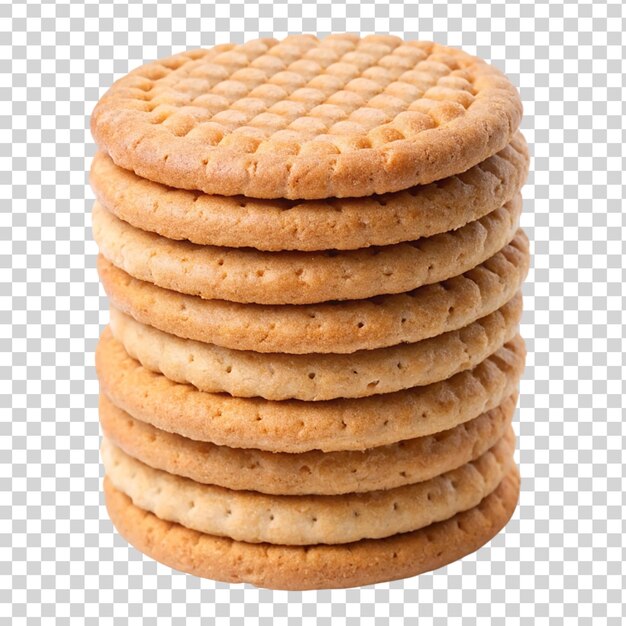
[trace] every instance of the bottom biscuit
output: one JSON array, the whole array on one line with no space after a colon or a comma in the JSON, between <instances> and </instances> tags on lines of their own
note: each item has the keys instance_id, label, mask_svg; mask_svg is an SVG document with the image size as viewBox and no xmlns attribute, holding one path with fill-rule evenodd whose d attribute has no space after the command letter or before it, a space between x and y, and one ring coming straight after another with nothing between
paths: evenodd
<instances>
[{"instance_id":1,"label":"bottom biscuit","mask_svg":"<svg viewBox=\"0 0 626 626\"><path fill-rule=\"evenodd\" d=\"M176 569L199 576L227 582L239 583L244 582L267 588L295 590L354 587L409 577L442 567L475 551L495 536L509 520L515 509L519 494L519 473L515 467L507 474L498 487L477 506L446 520L416 531L376 540L366 540L344 545L318 545L302 547L244 543L197 532L175 523L165 522L154 515L133 505L131 500L105 478L104 488L108 512L119 533L138 549L156 560Z\"/></svg>"}]
</instances>

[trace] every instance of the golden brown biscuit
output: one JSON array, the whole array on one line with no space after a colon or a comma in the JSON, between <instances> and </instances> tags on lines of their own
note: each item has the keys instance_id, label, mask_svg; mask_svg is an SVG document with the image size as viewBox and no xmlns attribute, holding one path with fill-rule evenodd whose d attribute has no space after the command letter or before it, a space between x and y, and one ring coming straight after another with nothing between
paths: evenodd
<instances>
[{"instance_id":1,"label":"golden brown biscuit","mask_svg":"<svg viewBox=\"0 0 626 626\"><path fill-rule=\"evenodd\" d=\"M128 355L106 329L96 350L96 364L101 390L115 404L137 419L169 432L174 432L195 440L242 448L253 448L277 452L301 452L317 449L325 451L362 450L443 431L470 420L495 407L516 390L524 365L525 352L523 340L517 337L473 369L460 373L445 381L404 391L359 399L337 400L311 403L294 400L277 402L254 398L236 398L226 395L201 392L192 386L173 382L162 375L149 371Z\"/></svg>"},{"instance_id":2,"label":"golden brown biscuit","mask_svg":"<svg viewBox=\"0 0 626 626\"><path fill-rule=\"evenodd\" d=\"M388 490L331 496L309 495L295 496L269 495L251 491L237 491L200 483L152 468L129 456L105 439L102 443L101 452L106 475L115 487L130 497L134 504L153 513L165 521L171 521L207 534L229 537L237 541L285 545L340 544L371 538L376 539L412 531L449 518L461 511L472 508L493 491L512 467L515 442L513 432L510 428L501 440L477 459L429 480Z\"/></svg>"},{"instance_id":3,"label":"golden brown biscuit","mask_svg":"<svg viewBox=\"0 0 626 626\"><path fill-rule=\"evenodd\" d=\"M520 293L499 309L463 328L414 343L348 354L316 354L294 355L232 350L192 340L182 339L138 322L115 309L111 310L111 333L123 345L127 353L147 368L180 383L188 383L205 392L218 393L224 392L237 397L260 397L270 400L296 399L310 401L365 397L433 383L475 366L516 336L522 312L522 298Z\"/></svg>"},{"instance_id":4,"label":"golden brown biscuit","mask_svg":"<svg viewBox=\"0 0 626 626\"><path fill-rule=\"evenodd\" d=\"M345 353L415 342L463 327L499 308L514 296L527 273L529 264L528 239L520 229L514 239L498 253L477 267L459 276L405 294L381 296L367 300L284 306L241 304L217 300L206 300L163 289L144 281L138 281L100 257L98 261L98 268L103 285L113 306L141 322L178 336L235 349L259 352L310 353Z\"/></svg>"},{"instance_id":5,"label":"golden brown biscuit","mask_svg":"<svg viewBox=\"0 0 626 626\"><path fill-rule=\"evenodd\" d=\"M232 448L194 440L156 428L149 424L135 419L112 403L105 394L101 394L99 405L100 424L106 438L129 455L152 467L196 481L237 490L248 490L277 495L301 495L308 494L331 495L388 489L427 480L473 460L495 445L510 425L517 399L516 391L496 407L469 421L442 432L362 451L321 452L314 450L298 454L270 452L261 450Z\"/></svg>"},{"instance_id":6,"label":"golden brown biscuit","mask_svg":"<svg viewBox=\"0 0 626 626\"><path fill-rule=\"evenodd\" d=\"M350 544L327 546L277 546L269 544L249 544L197 532L175 523L165 522L154 515L133 505L131 499L114 488L108 479L104 480L106 504L111 518L119 533L140 551L169 566L197 576L235 583L247 582L260 587L295 590L352 587L408 577L439 568L476 550L496 535L509 520L515 509L519 494L519 472L514 467L496 489L477 506L446 520L416 531L378 540L365 540Z\"/></svg>"},{"instance_id":7,"label":"golden brown biscuit","mask_svg":"<svg viewBox=\"0 0 626 626\"><path fill-rule=\"evenodd\" d=\"M293 35L281 41L261 38L242 45L229 44L206 50L195 50L147 64L117 81L98 103L90 121L95 140L118 165L148 179L183 189L198 189L210 194L237 195L265 198L317 198L362 196L399 190L463 172L506 147L519 125L523 109L516 89L497 68L459 50L428 42L406 41L387 35L371 35L363 38L347 34L318 39L310 35Z\"/></svg>"},{"instance_id":8,"label":"golden brown biscuit","mask_svg":"<svg viewBox=\"0 0 626 626\"><path fill-rule=\"evenodd\" d=\"M521 187L528 173L529 157L527 145L521 133L517 133L510 144L495 155L465 172L430 184L391 194L361 198L332 199L325 201L258 200L241 196L210 195L167 187L139 177L130 171L117 167L104 152L98 152L92 162L90 182L98 200L108 211L136 227L176 240L188 240L197 244L231 247L248 247L268 251L291 250L311 251L336 249L345 250L387 245L414 240L457 229L494 211L512 199Z\"/></svg>"},{"instance_id":9,"label":"golden brown biscuit","mask_svg":"<svg viewBox=\"0 0 626 626\"><path fill-rule=\"evenodd\" d=\"M453 232L442 233L413 242L350 251L296 252L262 252L257 250L206 246L172 240L138 229L119 219L96 203L92 214L94 238L102 254L112 263L135 278L153 283L164 288L208 299L218 299L246 303L273 304L306 304L335 300L351 300L409 291L456 276L473 268L492 256L513 239L517 230L522 206L521 196L517 195L513 200L478 220L470 223Z\"/></svg>"}]
</instances>

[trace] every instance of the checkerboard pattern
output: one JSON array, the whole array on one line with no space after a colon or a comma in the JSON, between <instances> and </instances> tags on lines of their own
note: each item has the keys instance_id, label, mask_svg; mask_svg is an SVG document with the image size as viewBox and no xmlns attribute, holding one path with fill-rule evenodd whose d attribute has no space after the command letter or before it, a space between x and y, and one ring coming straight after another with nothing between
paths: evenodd
<instances>
[{"instance_id":1,"label":"checkerboard pattern","mask_svg":"<svg viewBox=\"0 0 626 626\"><path fill-rule=\"evenodd\" d=\"M219 623L273 625L327 624L382 625L420 620L420 626L489 623L496 625L622 624L624 619L625 501L623 490L625 434L624 298L626 221L624 209L624 11L619 2L437 2L279 0L157 3L153 1L26 2L1 0L0 7L1 174L0 247L0 483L0 624L157 624L157 616L172 624ZM86 177L95 148L87 128L94 103L114 79L145 61L198 46L297 32L329 33L343 31L386 32L460 46L497 64L519 85L526 110L524 129L534 153L533 171L526 186L523 224L534 243L534 267L526 284L523 332L530 350L516 427L523 484L520 506L506 531L473 556L418 578L354 590L289 593L220 584L171 571L131 549L113 530L102 503L96 383L93 355L98 334L107 320L107 305L94 268L96 248L91 238L89 213L92 197Z\"/></svg>"}]
</instances>

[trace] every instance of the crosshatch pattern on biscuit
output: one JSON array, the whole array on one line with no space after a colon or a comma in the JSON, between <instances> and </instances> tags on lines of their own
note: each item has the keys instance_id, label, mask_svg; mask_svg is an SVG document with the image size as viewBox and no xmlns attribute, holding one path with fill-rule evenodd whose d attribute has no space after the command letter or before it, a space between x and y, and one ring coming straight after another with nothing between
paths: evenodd
<instances>
[{"instance_id":1,"label":"crosshatch pattern on biscuit","mask_svg":"<svg viewBox=\"0 0 626 626\"><path fill-rule=\"evenodd\" d=\"M409 41L386 35L337 34L320 39L310 35L294 35L283 40L265 39L192 51L144 65L115 83L94 109L91 126L96 141L117 164L151 180L177 187L221 194L269 198L309 199L368 195L395 191L463 172L506 146L519 126L522 108L516 88L497 69L466 53L431 42Z\"/></svg>"}]
</instances>

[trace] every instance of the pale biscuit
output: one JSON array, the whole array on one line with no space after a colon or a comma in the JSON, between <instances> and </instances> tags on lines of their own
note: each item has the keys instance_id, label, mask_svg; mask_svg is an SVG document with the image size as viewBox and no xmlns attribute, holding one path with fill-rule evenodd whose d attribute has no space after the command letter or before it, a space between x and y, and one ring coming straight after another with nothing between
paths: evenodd
<instances>
[{"instance_id":1,"label":"pale biscuit","mask_svg":"<svg viewBox=\"0 0 626 626\"><path fill-rule=\"evenodd\" d=\"M360 398L433 383L475 366L516 336L522 312L522 298L519 292L514 298L498 310L466 327L414 343L348 354L319 354L293 355L232 350L192 340L182 339L138 322L112 307L110 325L113 337L122 344L128 354L150 370L161 373L173 381L191 384L203 392L225 393L238 397L260 397L270 400L298 399L308 401L319 401L337 398Z\"/></svg>"},{"instance_id":2,"label":"pale biscuit","mask_svg":"<svg viewBox=\"0 0 626 626\"><path fill-rule=\"evenodd\" d=\"M478 458L498 441L510 425L517 399L517 392L507 398L497 407L446 431L363 451L322 452L313 451L297 454L267 452L261 450L232 448L194 440L161 430L135 419L112 403L105 395L101 395L99 405L100 423L105 437L129 455L152 467L202 483L212 484L235 490L248 490L277 495L332 495L389 489L428 480Z\"/></svg>"},{"instance_id":3,"label":"pale biscuit","mask_svg":"<svg viewBox=\"0 0 626 626\"><path fill-rule=\"evenodd\" d=\"M93 235L101 253L113 264L137 279L153 283L161 287L207 299L220 299L244 303L273 304L308 304L334 300L362 299L385 294L401 293L456 276L475 267L496 253L513 239L517 229L522 206L519 193L512 201L485 216L456 230L412 242L350 251L294 252L262 252L252 249L228 248L200 245L167 239L159 235L138 229L110 214L96 202L93 208Z\"/></svg>"},{"instance_id":4,"label":"pale biscuit","mask_svg":"<svg viewBox=\"0 0 626 626\"><path fill-rule=\"evenodd\" d=\"M269 251L292 250L306 251L359 249L374 245L382 246L423 238L457 229L488 214L512 200L527 178L529 162L528 147L519 131L503 150L465 172L430 184L391 194L356 199L352 198L317 201L259 200L238 196L215 196L167 187L137 176L133 172L117 167L104 152L98 152L92 162L90 177L91 186L101 204L114 215L136 227L176 240L188 240L197 244L231 247L248 247Z\"/></svg>"},{"instance_id":5,"label":"pale biscuit","mask_svg":"<svg viewBox=\"0 0 626 626\"><path fill-rule=\"evenodd\" d=\"M106 329L96 351L96 364L101 390L115 404L137 419L169 432L174 432L195 440L240 448L254 448L276 452L303 452L316 449L324 451L361 450L436 433L468 421L497 406L516 390L524 365L525 352L523 341L519 336L473 369L460 373L445 381L404 391L361 399L337 400L312 403L295 400L276 402L255 398L236 398L225 395L201 392L192 386L173 382L164 376L147 370L125 352L122 345Z\"/></svg>"},{"instance_id":6,"label":"pale biscuit","mask_svg":"<svg viewBox=\"0 0 626 626\"><path fill-rule=\"evenodd\" d=\"M237 491L200 483L152 468L129 456L106 440L102 441L101 452L106 475L115 487L129 496L135 505L153 513L163 520L174 522L201 532L251 543L267 543L283 545L337 544L348 543L370 538L376 539L412 531L449 518L459 512L472 508L495 489L512 466L515 443L513 432L510 428L500 441L477 459L429 480L388 490L332 496L278 496L249 491Z\"/></svg>"},{"instance_id":7,"label":"pale biscuit","mask_svg":"<svg viewBox=\"0 0 626 626\"><path fill-rule=\"evenodd\" d=\"M439 568L476 550L496 535L505 525L515 510L519 494L519 472L514 467L496 489L476 507L417 531L378 540L364 540L356 543L330 546L324 545L299 547L244 543L196 532L177 524L161 520L153 514L134 506L128 497L114 488L108 479L103 480L107 511L119 533L140 551L173 568L198 576L233 583L247 582L260 587L297 590L352 587L408 577Z\"/></svg>"},{"instance_id":8,"label":"pale biscuit","mask_svg":"<svg viewBox=\"0 0 626 626\"><path fill-rule=\"evenodd\" d=\"M153 284L135 279L99 256L98 268L103 285L113 306L141 322L178 336L235 349L262 352L309 353L348 353L363 349L373 349L403 343L412 343L463 327L499 308L514 296L526 275L529 265L528 239L520 229L512 242L479 266L461 275L436 284L425 286L407 294L380 296L369 300L309 305L286 305L282 306L241 304L217 300L204 300L157 287Z\"/></svg>"},{"instance_id":9,"label":"pale biscuit","mask_svg":"<svg viewBox=\"0 0 626 626\"><path fill-rule=\"evenodd\" d=\"M362 196L399 190L463 172L507 146L519 125L523 108L516 89L498 69L460 50L428 42L406 41L387 35L333 35L320 40L310 35L294 35L280 41L265 39L187 52L142 66L116 82L97 104L90 121L95 140L118 165L148 179L183 189L198 189L210 194L237 195L265 198L317 198Z\"/></svg>"}]
</instances>

